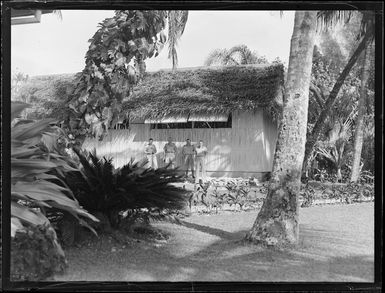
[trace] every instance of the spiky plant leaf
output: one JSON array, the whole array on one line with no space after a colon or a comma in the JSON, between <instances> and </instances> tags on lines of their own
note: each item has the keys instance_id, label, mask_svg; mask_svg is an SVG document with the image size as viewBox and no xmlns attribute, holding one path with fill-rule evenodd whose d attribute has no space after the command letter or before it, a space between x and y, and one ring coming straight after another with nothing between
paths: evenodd
<instances>
[{"instance_id":1,"label":"spiky plant leaf","mask_svg":"<svg viewBox=\"0 0 385 293\"><path fill-rule=\"evenodd\" d=\"M56 153L55 139L48 138L51 135L55 135L57 128L51 126L53 120L44 120L33 122L22 120L18 122L13 124L11 135L11 202L11 215L21 220L24 224L31 225L40 225L43 223L49 223L48 219L42 213L37 210L32 210L31 207L35 207L43 209L65 210L75 215L84 217L94 221L99 221L79 206L78 202L74 199L70 189L66 188L63 184L58 184L62 180L49 172L66 172L69 170L77 170L66 163L64 156ZM13 118L19 115L26 105L12 103L11 106ZM44 144L43 137L50 141L50 151Z\"/></svg>"}]
</instances>

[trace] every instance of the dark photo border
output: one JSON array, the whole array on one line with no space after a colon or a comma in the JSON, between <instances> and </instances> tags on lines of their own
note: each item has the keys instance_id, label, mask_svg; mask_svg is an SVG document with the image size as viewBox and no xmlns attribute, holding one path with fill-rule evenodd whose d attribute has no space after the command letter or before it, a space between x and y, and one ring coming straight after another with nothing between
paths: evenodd
<instances>
[{"instance_id":1,"label":"dark photo border","mask_svg":"<svg viewBox=\"0 0 385 293\"><path fill-rule=\"evenodd\" d=\"M1 165L2 209L1 213L2 243L2 268L1 272L2 290L75 291L299 291L349 291L353 290L366 291L382 291L382 241L382 223L383 213L382 194L383 159L382 155L383 123L383 13L383 5L381 1L373 2L329 2L325 1L299 2L276 1L272 2L260 1L129 1L31 1L22 2L16 1L2 2L1 22L2 30L1 101ZM324 282L320 283L284 282L276 282L272 283L264 282L53 282L10 282L10 175L11 171L10 156L10 126L11 66L11 29L10 12L11 8L20 9L31 8L63 10L118 10L141 9L156 9L165 10L172 9L195 10L356 10L376 10L375 55L375 161L375 200L374 204L375 212L375 281L371 283L344 283Z\"/></svg>"}]
</instances>

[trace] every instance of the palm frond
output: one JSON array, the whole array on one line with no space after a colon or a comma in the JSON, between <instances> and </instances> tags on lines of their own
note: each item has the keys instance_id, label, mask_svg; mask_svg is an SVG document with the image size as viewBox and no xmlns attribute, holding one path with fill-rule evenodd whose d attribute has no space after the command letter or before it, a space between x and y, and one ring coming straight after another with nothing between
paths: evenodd
<instances>
[{"instance_id":1,"label":"palm frond","mask_svg":"<svg viewBox=\"0 0 385 293\"><path fill-rule=\"evenodd\" d=\"M204 63L205 66L210 66L215 65L219 63L223 60L224 56L228 55L228 53L226 49L217 49L213 51L207 56L207 57Z\"/></svg>"},{"instance_id":2,"label":"palm frond","mask_svg":"<svg viewBox=\"0 0 385 293\"><path fill-rule=\"evenodd\" d=\"M370 37L370 41L373 41L374 37L374 15L375 11L365 10L360 11L338 10L329 10L323 11L318 12L317 17L317 31L326 31L332 28L337 24L345 24L349 22L355 14L361 14L361 19L360 30L357 36L357 40L361 39L364 35L368 34Z\"/></svg>"},{"instance_id":3,"label":"palm frond","mask_svg":"<svg viewBox=\"0 0 385 293\"><path fill-rule=\"evenodd\" d=\"M182 10L172 10L168 12L168 39L167 41L169 45L168 59L172 59L173 69L176 69L178 62L177 50L176 49L178 41L182 35L184 31L188 18L188 11Z\"/></svg>"},{"instance_id":4,"label":"palm frond","mask_svg":"<svg viewBox=\"0 0 385 293\"><path fill-rule=\"evenodd\" d=\"M63 19L61 10L53 10L53 14L55 14L61 21Z\"/></svg>"},{"instance_id":5,"label":"palm frond","mask_svg":"<svg viewBox=\"0 0 385 293\"><path fill-rule=\"evenodd\" d=\"M156 170L146 167L144 161L134 162L132 159L129 163L118 169L113 168L111 159L101 158L97 157L93 152L84 154L79 151L75 150L83 167L80 173L68 173L66 180L81 205L93 212L101 212L107 215L114 211L118 211L141 209L150 209L155 208L160 210L167 209L182 209L186 203L186 190L173 186L174 183L183 181L182 174L177 170L162 168Z\"/></svg>"},{"instance_id":6,"label":"palm frond","mask_svg":"<svg viewBox=\"0 0 385 293\"><path fill-rule=\"evenodd\" d=\"M337 24L348 23L355 12L350 10L326 10L324 11L319 11L317 15L317 30L320 31L326 31L333 27Z\"/></svg>"},{"instance_id":7,"label":"palm frond","mask_svg":"<svg viewBox=\"0 0 385 293\"><path fill-rule=\"evenodd\" d=\"M235 65L258 64L264 64L269 63L265 57L259 55L256 51L252 51L245 45L238 45L228 49L217 49L211 52L204 62L205 66L210 66L215 65L222 66Z\"/></svg>"},{"instance_id":8,"label":"palm frond","mask_svg":"<svg viewBox=\"0 0 385 293\"><path fill-rule=\"evenodd\" d=\"M245 45L237 45L239 46L235 46L229 49L229 55L232 56L239 54L240 56L240 64L254 64L257 59L257 56L254 56L253 52Z\"/></svg>"},{"instance_id":9,"label":"palm frond","mask_svg":"<svg viewBox=\"0 0 385 293\"><path fill-rule=\"evenodd\" d=\"M30 106L29 104L21 102L12 102L11 105L11 120L12 122L15 118L20 116L21 112L25 109Z\"/></svg>"}]
</instances>

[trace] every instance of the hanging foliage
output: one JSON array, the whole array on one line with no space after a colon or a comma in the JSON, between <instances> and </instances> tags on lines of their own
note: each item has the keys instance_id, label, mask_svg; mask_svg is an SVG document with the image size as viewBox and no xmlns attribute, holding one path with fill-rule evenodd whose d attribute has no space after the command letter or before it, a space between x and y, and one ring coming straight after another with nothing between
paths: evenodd
<instances>
[{"instance_id":1,"label":"hanging foliage","mask_svg":"<svg viewBox=\"0 0 385 293\"><path fill-rule=\"evenodd\" d=\"M77 137L89 134L101 138L106 130L118 120L118 115L121 109L121 103L129 94L132 88L140 79L145 70L145 59L158 55L167 40L163 31L166 25L167 11L150 10L146 11L130 10L128 11L116 11L114 16L106 19L99 24L99 29L89 41L90 45L86 55L86 65L84 69L75 81L76 85L68 104L70 111L65 124L69 131Z\"/></svg>"}]
</instances>

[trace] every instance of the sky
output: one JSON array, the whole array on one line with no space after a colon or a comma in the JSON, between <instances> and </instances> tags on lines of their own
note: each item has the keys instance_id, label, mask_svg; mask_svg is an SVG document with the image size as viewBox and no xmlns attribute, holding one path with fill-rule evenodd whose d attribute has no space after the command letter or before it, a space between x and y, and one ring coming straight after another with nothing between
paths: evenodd
<instances>
[{"instance_id":1,"label":"sky","mask_svg":"<svg viewBox=\"0 0 385 293\"><path fill-rule=\"evenodd\" d=\"M265 56L271 61L278 57L287 64L289 56L290 44L294 21L294 11L284 11L282 18L279 11L190 11L188 21L183 35L179 41L177 49L180 68L202 66L209 53L215 49L223 49L242 44L246 45L253 51L257 51L260 55ZM11 30L11 67L12 73L21 72L30 76L79 72L84 69L85 61L84 57L89 45L88 41L96 32L98 24L106 18L113 16L114 10L62 10L62 21L56 14L42 14L41 23L25 25L12 25ZM166 45L160 55L146 60L147 71L153 71L172 68L172 62L167 57L167 48Z\"/></svg>"}]
</instances>

